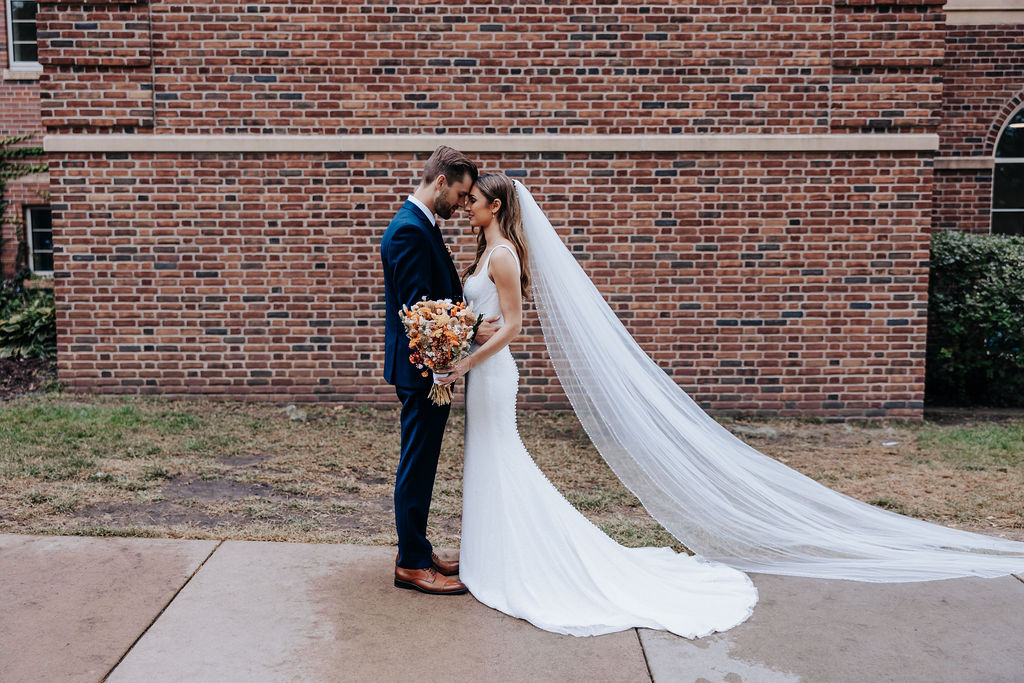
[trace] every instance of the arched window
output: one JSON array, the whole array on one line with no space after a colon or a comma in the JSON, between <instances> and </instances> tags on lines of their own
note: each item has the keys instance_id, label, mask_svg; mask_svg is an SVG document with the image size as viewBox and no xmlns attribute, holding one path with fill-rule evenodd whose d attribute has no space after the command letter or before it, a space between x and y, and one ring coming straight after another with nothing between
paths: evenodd
<instances>
[{"instance_id":1,"label":"arched window","mask_svg":"<svg viewBox=\"0 0 1024 683\"><path fill-rule=\"evenodd\" d=\"M992 233L1024 235L1024 108L1017 111L1004 129L996 146L993 191L992 214Z\"/></svg>"}]
</instances>

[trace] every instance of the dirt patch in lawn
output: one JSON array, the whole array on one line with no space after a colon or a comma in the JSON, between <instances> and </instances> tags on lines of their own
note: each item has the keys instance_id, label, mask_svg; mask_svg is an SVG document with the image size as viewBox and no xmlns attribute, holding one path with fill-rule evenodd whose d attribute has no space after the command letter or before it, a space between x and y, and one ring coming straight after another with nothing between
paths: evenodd
<instances>
[{"instance_id":1,"label":"dirt patch in lawn","mask_svg":"<svg viewBox=\"0 0 1024 683\"><path fill-rule=\"evenodd\" d=\"M205 502L240 499L251 496L262 497L273 497L274 490L273 486L265 482L244 483L231 479L202 479L195 473L187 473L171 477L159 490L160 494L170 499L200 501Z\"/></svg>"}]
</instances>

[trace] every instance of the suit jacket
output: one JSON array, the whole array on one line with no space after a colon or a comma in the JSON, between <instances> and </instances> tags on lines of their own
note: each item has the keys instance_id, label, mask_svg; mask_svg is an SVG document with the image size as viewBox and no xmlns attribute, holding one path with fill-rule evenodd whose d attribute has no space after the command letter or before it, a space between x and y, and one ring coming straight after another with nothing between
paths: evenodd
<instances>
[{"instance_id":1,"label":"suit jacket","mask_svg":"<svg viewBox=\"0 0 1024 683\"><path fill-rule=\"evenodd\" d=\"M462 300L463 295L460 277L445 245L439 228L431 223L418 206L407 200L390 223L381 241L381 259L384 273L385 293L385 351L384 378L390 384L408 388L427 388L432 382L431 377L421 377L422 370L416 368L409 360L408 338L400 319L403 306L410 307L422 298Z\"/></svg>"}]
</instances>

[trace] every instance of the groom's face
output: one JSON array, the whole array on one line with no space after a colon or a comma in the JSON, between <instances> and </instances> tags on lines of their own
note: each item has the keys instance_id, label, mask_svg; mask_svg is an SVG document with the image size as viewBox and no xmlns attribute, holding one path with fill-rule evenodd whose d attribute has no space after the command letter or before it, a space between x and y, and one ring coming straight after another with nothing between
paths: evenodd
<instances>
[{"instance_id":1,"label":"groom's face","mask_svg":"<svg viewBox=\"0 0 1024 683\"><path fill-rule=\"evenodd\" d=\"M449 183L443 175L438 177L434 204L434 212L443 219L449 219L457 208L465 206L472 184L471 176L467 173L462 179Z\"/></svg>"}]
</instances>

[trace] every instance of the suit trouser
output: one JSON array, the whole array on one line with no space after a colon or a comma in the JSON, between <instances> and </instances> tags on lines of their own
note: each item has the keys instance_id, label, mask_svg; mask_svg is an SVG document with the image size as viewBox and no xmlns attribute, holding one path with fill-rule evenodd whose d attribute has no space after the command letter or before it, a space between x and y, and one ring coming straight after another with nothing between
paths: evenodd
<instances>
[{"instance_id":1,"label":"suit trouser","mask_svg":"<svg viewBox=\"0 0 1024 683\"><path fill-rule=\"evenodd\" d=\"M450 412L450 405L436 406L428 397L430 386L422 389L414 389L396 386L396 391L402 403L401 422L401 455L397 472L394 498L399 550L398 565L409 570L430 567L432 548L426 537L427 520L442 440L446 423Z\"/></svg>"}]
</instances>

